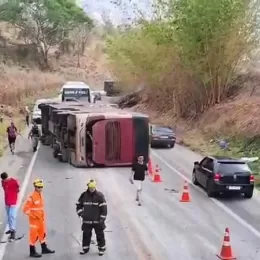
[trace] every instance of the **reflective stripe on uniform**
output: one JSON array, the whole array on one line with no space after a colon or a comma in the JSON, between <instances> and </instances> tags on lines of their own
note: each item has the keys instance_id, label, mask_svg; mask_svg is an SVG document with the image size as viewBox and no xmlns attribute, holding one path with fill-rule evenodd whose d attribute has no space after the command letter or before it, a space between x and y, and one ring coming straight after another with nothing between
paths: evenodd
<instances>
[{"instance_id":1,"label":"reflective stripe on uniform","mask_svg":"<svg viewBox=\"0 0 260 260\"><path fill-rule=\"evenodd\" d=\"M92 221L83 221L83 223L90 224L92 224Z\"/></svg>"},{"instance_id":2,"label":"reflective stripe on uniform","mask_svg":"<svg viewBox=\"0 0 260 260\"><path fill-rule=\"evenodd\" d=\"M90 224L97 224L101 222L97 221L83 221L83 223Z\"/></svg>"},{"instance_id":3,"label":"reflective stripe on uniform","mask_svg":"<svg viewBox=\"0 0 260 260\"><path fill-rule=\"evenodd\" d=\"M100 215L100 218L106 218L106 216L104 215Z\"/></svg>"},{"instance_id":4,"label":"reflective stripe on uniform","mask_svg":"<svg viewBox=\"0 0 260 260\"><path fill-rule=\"evenodd\" d=\"M29 225L30 228L37 228L37 226L35 225Z\"/></svg>"},{"instance_id":5,"label":"reflective stripe on uniform","mask_svg":"<svg viewBox=\"0 0 260 260\"><path fill-rule=\"evenodd\" d=\"M99 203L95 202L85 202L82 204L87 205L93 205L98 206Z\"/></svg>"},{"instance_id":6,"label":"reflective stripe on uniform","mask_svg":"<svg viewBox=\"0 0 260 260\"><path fill-rule=\"evenodd\" d=\"M83 250L86 250L90 248L89 246L83 246Z\"/></svg>"},{"instance_id":7,"label":"reflective stripe on uniform","mask_svg":"<svg viewBox=\"0 0 260 260\"><path fill-rule=\"evenodd\" d=\"M84 209L79 209L77 212L78 214L84 211L82 210Z\"/></svg>"},{"instance_id":8,"label":"reflective stripe on uniform","mask_svg":"<svg viewBox=\"0 0 260 260\"><path fill-rule=\"evenodd\" d=\"M100 204L99 203L99 207L106 206L108 204L105 202Z\"/></svg>"},{"instance_id":9,"label":"reflective stripe on uniform","mask_svg":"<svg viewBox=\"0 0 260 260\"><path fill-rule=\"evenodd\" d=\"M37 211L43 211L43 208L30 208L30 210Z\"/></svg>"}]
</instances>

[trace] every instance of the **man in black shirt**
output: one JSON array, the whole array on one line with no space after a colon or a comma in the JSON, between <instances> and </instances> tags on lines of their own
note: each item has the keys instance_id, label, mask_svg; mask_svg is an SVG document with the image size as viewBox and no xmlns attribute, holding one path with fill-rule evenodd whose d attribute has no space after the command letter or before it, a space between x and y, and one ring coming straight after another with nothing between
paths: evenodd
<instances>
[{"instance_id":1,"label":"man in black shirt","mask_svg":"<svg viewBox=\"0 0 260 260\"><path fill-rule=\"evenodd\" d=\"M132 173L130 179L131 183L136 184L137 187L136 200L138 202L138 206L141 206L141 199L142 183L145 179L145 175L147 175L147 171L148 169L146 164L144 161L144 156L140 155L137 158L137 162L135 163L134 164L132 168Z\"/></svg>"}]
</instances>

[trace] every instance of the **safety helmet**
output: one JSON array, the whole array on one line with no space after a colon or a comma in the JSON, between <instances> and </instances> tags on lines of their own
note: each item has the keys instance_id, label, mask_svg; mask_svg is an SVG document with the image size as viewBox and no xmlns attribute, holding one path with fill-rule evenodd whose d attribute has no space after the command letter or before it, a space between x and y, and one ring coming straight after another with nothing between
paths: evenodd
<instances>
[{"instance_id":1,"label":"safety helmet","mask_svg":"<svg viewBox=\"0 0 260 260\"><path fill-rule=\"evenodd\" d=\"M39 179L37 179L33 181L33 185L36 187L42 188L43 186L43 180Z\"/></svg>"},{"instance_id":2,"label":"safety helmet","mask_svg":"<svg viewBox=\"0 0 260 260\"><path fill-rule=\"evenodd\" d=\"M90 188L96 188L96 181L94 179L90 179L88 183L87 182L87 187Z\"/></svg>"}]
</instances>

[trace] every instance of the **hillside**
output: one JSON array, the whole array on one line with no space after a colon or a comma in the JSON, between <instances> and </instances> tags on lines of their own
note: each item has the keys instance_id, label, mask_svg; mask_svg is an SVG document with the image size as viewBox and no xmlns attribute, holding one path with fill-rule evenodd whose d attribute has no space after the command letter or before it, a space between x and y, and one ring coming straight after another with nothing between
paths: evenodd
<instances>
[{"instance_id":1,"label":"hillside","mask_svg":"<svg viewBox=\"0 0 260 260\"><path fill-rule=\"evenodd\" d=\"M103 89L103 81L110 77L106 64L106 59L103 53L104 43L100 40L100 36L95 33L95 31L91 32L84 52L80 57L80 66L78 66L78 58L73 50L69 53L65 53L57 58L57 49L52 48L49 57L51 68L47 70L42 70L39 54L32 44L26 44L17 37L18 33L10 24L1 22L0 25L0 75L1 79L0 84L0 103L4 108L4 122L0 124L0 144L2 148L6 142L5 137L6 125L10 123L10 120L14 120L21 130L25 127L25 122L23 114L26 105L32 107L35 99L56 95L64 82L73 80L84 81L94 88L99 89ZM1 148L0 154L3 152Z\"/></svg>"}]
</instances>

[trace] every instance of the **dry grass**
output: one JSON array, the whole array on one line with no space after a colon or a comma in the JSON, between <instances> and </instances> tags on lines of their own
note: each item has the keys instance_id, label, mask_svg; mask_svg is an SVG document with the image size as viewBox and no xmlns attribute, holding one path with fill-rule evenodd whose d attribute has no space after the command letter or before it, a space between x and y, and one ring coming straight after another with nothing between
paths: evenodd
<instances>
[{"instance_id":1,"label":"dry grass","mask_svg":"<svg viewBox=\"0 0 260 260\"><path fill-rule=\"evenodd\" d=\"M0 157L6 147L6 128L12 119L21 131L25 125L24 119L22 113L26 105L33 105L35 101L40 98L55 96L58 92L64 82L73 80L80 81L84 81L89 84L92 88L103 88L103 84L104 80L110 78L110 73L106 66L106 57L102 55L103 47L101 43L93 41L88 47L84 55L80 60L81 65L78 69L77 64L77 57L72 55L66 55L61 57L59 61L53 61L56 59L52 58L53 71L49 72L45 72L41 71L35 67L34 69L26 68L22 68L16 65L8 66L4 64L0 65L0 75L1 79L0 84L0 104L4 105L5 116L4 121L0 126Z\"/></svg>"},{"instance_id":2,"label":"dry grass","mask_svg":"<svg viewBox=\"0 0 260 260\"><path fill-rule=\"evenodd\" d=\"M0 68L0 75L1 79L0 84L0 103L17 108L21 108L24 104L24 102L29 98L33 99L45 94L52 92L58 89L62 84L65 80L63 77L56 73L44 73L37 69L33 70L23 70L16 67L7 67L2 65Z\"/></svg>"}]
</instances>

